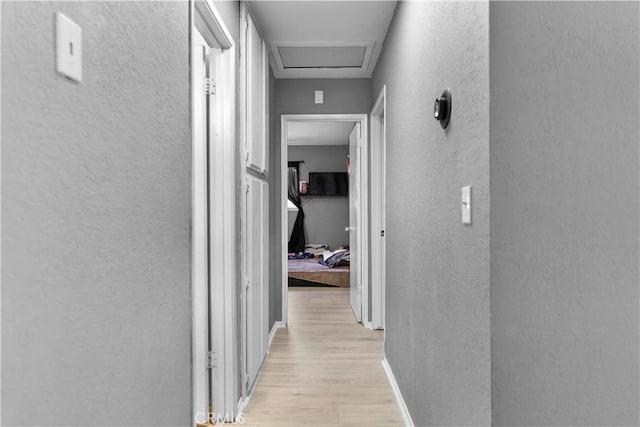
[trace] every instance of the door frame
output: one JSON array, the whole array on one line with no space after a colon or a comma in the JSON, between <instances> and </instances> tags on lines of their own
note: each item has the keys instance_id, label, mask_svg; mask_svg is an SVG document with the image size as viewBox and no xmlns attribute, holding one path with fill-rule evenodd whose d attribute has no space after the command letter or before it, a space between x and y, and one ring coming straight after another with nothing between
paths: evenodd
<instances>
[{"instance_id":1,"label":"door frame","mask_svg":"<svg viewBox=\"0 0 640 427\"><path fill-rule=\"evenodd\" d=\"M208 294L207 284L208 278L208 241L206 233L202 233L209 223L205 212L200 211L205 209L207 198L205 190L207 183L205 161L198 159L197 153L201 153L206 150L207 131L206 126L206 113L200 110L205 104L205 95L197 92L204 87L204 81L201 88L197 83L197 79L206 77L206 64L200 54L204 53L199 48L201 35L194 29L193 34L194 44L191 48L193 57L191 69L192 78L191 91L191 101L193 112L191 119L192 134L191 155L192 190L191 247L192 254L191 267L193 314L192 356L193 360L193 386L194 392L193 407L194 417L199 422L203 421L202 413L208 412L209 394L209 388L208 371L201 366L206 365L206 354L209 345Z\"/></svg>"},{"instance_id":2,"label":"door frame","mask_svg":"<svg viewBox=\"0 0 640 427\"><path fill-rule=\"evenodd\" d=\"M218 399L214 407L217 417L223 416L231 420L236 418L237 381L236 260L236 196L235 91L235 68L236 62L235 43L219 12L211 0L189 0L190 23L189 28L190 49L191 143L194 147L195 126L194 119L197 110L194 99L194 46L196 29L211 47L217 47L216 90L216 132L208 135L210 139L209 158L210 171L208 186L211 207L208 220L210 225L208 263L211 279L209 299L197 299L197 295L207 295L207 290L196 286L197 274L202 278L203 271L196 271L193 261L191 282L192 290L192 398L193 424L204 421L202 412L208 413L208 408L202 408L202 402L208 399L208 390L213 390ZM207 360L207 333L211 336L213 352L213 372L216 379L215 384L206 383L206 389L199 379L203 374L208 377ZM192 167L192 211L191 226L193 230L197 194L193 190L196 178ZM192 260L196 250L195 237L192 233ZM202 310L210 315L210 322L202 318Z\"/></svg>"},{"instance_id":3,"label":"door frame","mask_svg":"<svg viewBox=\"0 0 640 427\"><path fill-rule=\"evenodd\" d=\"M348 204L349 226L344 229L349 231L349 244L351 251L355 248L356 252L351 254L350 273L350 282L349 302L356 321L370 328L370 323L365 312L369 309L367 292L369 287L363 290L362 274L363 270L363 259L368 258L368 254L361 252L363 248L364 236L362 232L364 229L363 224L364 210L360 202L363 195L363 178L367 173L362 160L362 156L365 144L364 139L363 127L361 122L356 122L349 135L349 195ZM350 286L353 283L358 283L359 287Z\"/></svg>"},{"instance_id":4,"label":"door frame","mask_svg":"<svg viewBox=\"0 0 640 427\"><path fill-rule=\"evenodd\" d=\"M385 181L386 171L386 85L384 85L378 96L370 113L371 131L370 147L371 151L371 256L371 299L372 303L371 318L371 328L376 329L384 329L385 325L386 266L386 240L382 232L386 232L386 185Z\"/></svg>"},{"instance_id":5,"label":"door frame","mask_svg":"<svg viewBox=\"0 0 640 427\"><path fill-rule=\"evenodd\" d=\"M281 114L281 137L280 150L281 154L279 195L281 210L281 250L282 294L282 322L285 327L288 323L288 278L287 255L288 251L287 220L287 198L288 126L288 122L311 121L321 122L332 121L338 121L359 122L361 127L363 144L361 154L362 158L361 165L363 169L360 205L360 212L364 213L368 212L368 198L369 190L368 173L369 169L368 154L368 114ZM361 298L362 302L361 307L363 325L369 318L368 296L369 292L368 274L369 268L369 234L368 215L362 214L362 228L363 232L361 254L363 253L361 267Z\"/></svg>"},{"instance_id":6,"label":"door frame","mask_svg":"<svg viewBox=\"0 0 640 427\"><path fill-rule=\"evenodd\" d=\"M2 203L1 190L0 193L0 332L2 329L1 325L2 313L2 298L1 294L2 286L2 262L1 264L2 256L1 244L2 238L2 226L1 228L2 220L1 222ZM0 188L2 188L1 183L1 179L2 173L1 174L2 145L1 130L2 124L0 119ZM2 393L1 380L0 383L0 427L2 424ZM0 378L2 378L1 371L1 365L2 367L1 359L2 351L1 338L0 341ZM2 7L0 7L0 24L2 21ZM0 77L1 75L2 65L1 56L0 54ZM0 117L2 117L1 110L2 112L1 101L0 103ZM0 46L2 45L1 42L2 37L0 32Z\"/></svg>"}]
</instances>

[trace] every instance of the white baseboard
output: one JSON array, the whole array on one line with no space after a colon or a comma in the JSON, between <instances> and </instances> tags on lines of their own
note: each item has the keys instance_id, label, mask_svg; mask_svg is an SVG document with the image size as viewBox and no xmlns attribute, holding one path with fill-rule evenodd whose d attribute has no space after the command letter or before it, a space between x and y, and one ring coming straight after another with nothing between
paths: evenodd
<instances>
[{"instance_id":1,"label":"white baseboard","mask_svg":"<svg viewBox=\"0 0 640 427\"><path fill-rule=\"evenodd\" d=\"M366 328L367 328L371 330L373 330L373 326L372 322L364 321L363 320L362 325Z\"/></svg>"},{"instance_id":2,"label":"white baseboard","mask_svg":"<svg viewBox=\"0 0 640 427\"><path fill-rule=\"evenodd\" d=\"M271 331L270 332L268 341L267 352L268 353L271 346L273 340L278 329L282 328L286 328L286 324L282 321L276 321L272 327Z\"/></svg>"},{"instance_id":3,"label":"white baseboard","mask_svg":"<svg viewBox=\"0 0 640 427\"><path fill-rule=\"evenodd\" d=\"M395 396L403 417L404 422L406 427L414 427L414 424L398 385L396 381L390 366L386 358L382 360L383 369L384 369Z\"/></svg>"}]
</instances>

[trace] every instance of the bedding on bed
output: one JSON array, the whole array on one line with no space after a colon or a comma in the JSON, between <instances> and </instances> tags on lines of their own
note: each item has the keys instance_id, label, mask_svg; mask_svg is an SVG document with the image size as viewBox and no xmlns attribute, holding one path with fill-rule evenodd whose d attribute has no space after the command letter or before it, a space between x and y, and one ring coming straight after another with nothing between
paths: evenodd
<instances>
[{"instance_id":1,"label":"bedding on bed","mask_svg":"<svg viewBox=\"0 0 640 427\"><path fill-rule=\"evenodd\" d=\"M325 244L307 244L305 247L305 252L310 253L317 257L318 256L322 255L324 252L329 250L329 246Z\"/></svg>"},{"instance_id":2,"label":"bedding on bed","mask_svg":"<svg viewBox=\"0 0 640 427\"><path fill-rule=\"evenodd\" d=\"M291 260L296 260L313 258L315 257L312 253L306 252L302 253L289 253L288 255L288 259Z\"/></svg>"},{"instance_id":3,"label":"bedding on bed","mask_svg":"<svg viewBox=\"0 0 640 427\"><path fill-rule=\"evenodd\" d=\"M332 268L338 265L344 265L350 263L350 250L346 249L339 249L333 252L329 251L325 251L322 256L318 262L322 264Z\"/></svg>"}]
</instances>

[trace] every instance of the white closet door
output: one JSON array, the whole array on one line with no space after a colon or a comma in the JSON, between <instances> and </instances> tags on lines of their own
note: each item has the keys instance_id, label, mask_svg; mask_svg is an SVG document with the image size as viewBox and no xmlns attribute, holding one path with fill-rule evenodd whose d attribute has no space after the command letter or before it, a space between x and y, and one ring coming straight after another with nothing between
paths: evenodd
<instances>
[{"instance_id":1,"label":"white closet door","mask_svg":"<svg viewBox=\"0 0 640 427\"><path fill-rule=\"evenodd\" d=\"M263 299L262 304L263 340L263 352L265 356L268 349L269 321L269 189L267 181L261 181L262 205L263 209L261 213L262 225L262 236L261 240L262 246L262 291Z\"/></svg>"},{"instance_id":2,"label":"white closet door","mask_svg":"<svg viewBox=\"0 0 640 427\"><path fill-rule=\"evenodd\" d=\"M268 338L267 328L268 318L268 268L266 256L266 248L268 244L268 191L266 182L249 175L247 180L247 259L248 286L246 295L247 331L247 378L250 389L253 385L258 371L266 354L266 345Z\"/></svg>"},{"instance_id":3,"label":"white closet door","mask_svg":"<svg viewBox=\"0 0 640 427\"><path fill-rule=\"evenodd\" d=\"M264 174L267 169L267 122L266 118L267 110L268 72L267 51L266 46L248 14L247 17L247 56L246 60L247 92L247 148L248 152L247 167Z\"/></svg>"}]
</instances>

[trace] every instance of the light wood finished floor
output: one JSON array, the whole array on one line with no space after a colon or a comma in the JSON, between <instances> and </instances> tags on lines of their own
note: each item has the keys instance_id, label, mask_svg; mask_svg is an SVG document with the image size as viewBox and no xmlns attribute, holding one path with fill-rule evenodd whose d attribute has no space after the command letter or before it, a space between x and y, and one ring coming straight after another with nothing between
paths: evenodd
<instances>
[{"instance_id":1,"label":"light wood finished floor","mask_svg":"<svg viewBox=\"0 0 640 427\"><path fill-rule=\"evenodd\" d=\"M381 363L383 356L383 332L370 330L355 322L349 303L349 289L337 288L313 288L295 287L289 289L289 328L278 330L244 415L245 425L258 427L277 426L403 426L402 417Z\"/></svg>"}]
</instances>

